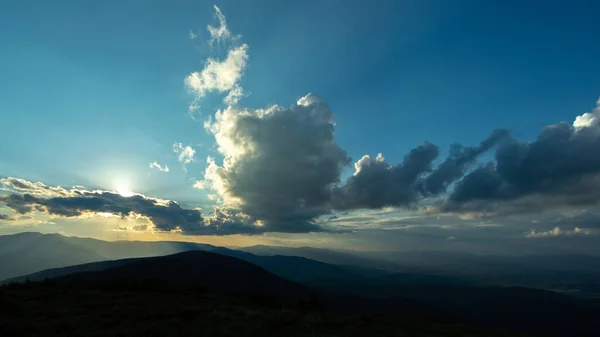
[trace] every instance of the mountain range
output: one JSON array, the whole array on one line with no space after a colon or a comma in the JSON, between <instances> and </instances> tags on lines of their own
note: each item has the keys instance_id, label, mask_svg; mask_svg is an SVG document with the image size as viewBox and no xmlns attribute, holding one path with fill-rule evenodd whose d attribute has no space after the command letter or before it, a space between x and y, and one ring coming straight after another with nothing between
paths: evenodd
<instances>
[{"instance_id":1,"label":"mountain range","mask_svg":"<svg viewBox=\"0 0 600 337\"><path fill-rule=\"evenodd\" d=\"M565 262L552 265L543 257L495 257L489 259L490 264L477 273L478 266L484 265L485 257L467 256L462 260L450 254L439 258L449 264L470 266L453 272L430 267L415 268L391 261L382 261L353 252L340 252L306 247L294 248L255 246L240 250L186 242L114 242L63 236L55 234L23 233L0 237L0 275L6 278L3 285L11 289L20 284L37 289L69 289L68 291L83 292L100 289L101 298L117 290L138 293L136 300L146 301L140 292L159 289L172 296L188 291L216 294L235 294L260 298L259 304L271 303L269 308L282 306L296 309L307 303L312 310L324 310L356 315L390 315L396 317L454 322L512 332L548 336L593 336L595 332L595 316L600 310L600 301L596 297L599 279L594 257L572 257L584 262L571 266ZM523 268L533 261L541 261L527 270ZM368 265L372 259L374 267ZM560 257L567 261L570 257Z\"/></svg>"}]
</instances>

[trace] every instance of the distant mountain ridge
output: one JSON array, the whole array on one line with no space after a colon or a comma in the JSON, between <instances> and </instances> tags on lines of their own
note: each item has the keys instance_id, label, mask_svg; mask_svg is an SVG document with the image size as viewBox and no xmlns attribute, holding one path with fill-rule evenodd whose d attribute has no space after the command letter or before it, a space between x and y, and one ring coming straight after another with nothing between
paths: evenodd
<instances>
[{"instance_id":1,"label":"distant mountain ridge","mask_svg":"<svg viewBox=\"0 0 600 337\"><path fill-rule=\"evenodd\" d=\"M73 244L73 240L57 234L21 233L13 235L0 236L0 279L26 274L44 269L73 265L96 261L107 260L104 256L91 249L81 245Z\"/></svg>"},{"instance_id":2,"label":"distant mountain ridge","mask_svg":"<svg viewBox=\"0 0 600 337\"><path fill-rule=\"evenodd\" d=\"M169 255L192 250L209 251L238 258L250 262L286 279L321 286L336 285L393 284L439 284L501 286L518 286L550 290L583 297L600 297L600 258L593 256L482 256L464 253L418 252L389 252L384 257L382 252L363 252L337 251L319 248L301 247L254 246L232 249L197 243L168 241L153 242L131 241L105 241L87 238L67 237L57 234L22 233L13 235L0 236L0 281L47 270L95 262L144 257Z\"/></svg>"},{"instance_id":3,"label":"distant mountain ridge","mask_svg":"<svg viewBox=\"0 0 600 337\"><path fill-rule=\"evenodd\" d=\"M543 290L508 287L485 287L448 284L442 279L435 279L433 284L426 278L406 279L400 275L387 275L374 278L375 283L362 282L346 283L339 279L331 279L331 285L318 287L296 283L276 275L257 265L239 258L206 251L188 251L171 255L100 262L69 267L33 274L27 278L31 281L48 277L54 281L48 282L48 287L65 286L75 289L118 289L129 292L139 292L149 286L170 285L165 291L188 291L184 288L252 295L263 294L275 296L268 299L270 303L287 303L291 305L315 295L315 304L321 304L329 310L339 310L357 314L385 314L428 319L438 317L468 324L481 325L507 330L553 336L595 336L596 329L595 318L600 307L599 300L580 299ZM247 258L253 254L236 252ZM256 257L258 262L265 258L270 261L269 257ZM559 325L549 323L559 321Z\"/></svg>"},{"instance_id":4,"label":"distant mountain ridge","mask_svg":"<svg viewBox=\"0 0 600 337\"><path fill-rule=\"evenodd\" d=\"M14 248L12 254L4 255L4 259L0 258L0 275L9 275L0 280L23 281L27 278L31 280L41 280L70 274L76 271L93 271L104 270L109 266L113 266L111 261L118 260L122 263L126 263L128 259L170 255L188 251L207 251L238 258L261 267L281 277L297 282L307 282L317 279L327 279L368 278L388 274L383 271L361 267L347 266L337 266L297 256L259 256L246 252L204 244L180 242L150 242L122 241L110 242L92 239L66 237L54 234L24 233L17 235L17 239L31 236L38 245L45 247L43 251L34 250L35 254L30 254L32 260L37 258L38 264L21 266L17 271L25 271L17 273L13 270L11 276L10 264L5 264L5 261L13 261L13 265L18 265L19 256L28 253L31 248L27 239L18 249ZM44 267L46 251L55 251L63 252L59 255L68 257L81 251L90 253L77 258L67 258L62 261L53 261ZM50 241L44 244L38 244L46 239ZM60 245L52 246L52 242L58 242ZM0 238L7 239L15 236L6 236Z\"/></svg>"},{"instance_id":5,"label":"distant mountain ridge","mask_svg":"<svg viewBox=\"0 0 600 337\"><path fill-rule=\"evenodd\" d=\"M279 277L256 265L233 257L205 251L194 250L171 255L120 260L104 263L104 269L94 270L85 270L85 265L76 272L53 278L59 282L80 284L87 282L101 282L113 280L125 280L135 282L140 282L146 280L157 280L172 285L185 285L197 287L205 287L214 291L249 293L269 293L281 296L303 291L303 287L289 280Z\"/></svg>"}]
</instances>

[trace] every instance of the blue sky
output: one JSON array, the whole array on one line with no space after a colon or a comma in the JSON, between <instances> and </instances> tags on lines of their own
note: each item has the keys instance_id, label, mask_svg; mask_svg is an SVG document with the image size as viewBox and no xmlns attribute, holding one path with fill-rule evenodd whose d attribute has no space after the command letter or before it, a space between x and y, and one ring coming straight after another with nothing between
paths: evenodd
<instances>
[{"instance_id":1,"label":"blue sky","mask_svg":"<svg viewBox=\"0 0 600 337\"><path fill-rule=\"evenodd\" d=\"M335 141L355 163L366 154L373 157L382 152L389 165L401 164L405 155L426 140L440 147L436 163L443 161L452 142L475 146L497 128L508 128L512 136L523 141L535 140L542 127L564 121L571 124L577 116L592 110L600 92L600 45L596 42L600 26L596 16L600 6L588 1L542 3L537 1L460 1L301 1L220 1L216 3L226 18L227 30L241 39L208 45L210 34L206 25L220 26L212 2L198 1L6 1L0 11L0 43L3 47L0 65L0 111L3 123L0 139L0 175L67 187L81 185L88 189L116 190L128 189L149 197L175 200L188 207L202 207L204 213L217 202L206 197L214 191L196 189L193 182L204 179L207 156L215 157L218 166L225 155L218 150L214 136L202 125L227 105L221 102L226 93L211 92L199 98L183 83L187 75L202 71L209 56L222 61L235 46L248 44L248 60L238 84L246 92L236 105L257 109L276 104L287 108L308 93L317 93L335 114ZM173 149L174 142L195 149L194 161L184 166ZM355 171L351 163L342 169L342 183ZM200 107L191 116L187 109L195 98ZM162 172L148 165L155 161L170 172ZM493 158L492 150L478 158L481 162ZM404 217L408 210L397 209Z\"/></svg>"}]
</instances>

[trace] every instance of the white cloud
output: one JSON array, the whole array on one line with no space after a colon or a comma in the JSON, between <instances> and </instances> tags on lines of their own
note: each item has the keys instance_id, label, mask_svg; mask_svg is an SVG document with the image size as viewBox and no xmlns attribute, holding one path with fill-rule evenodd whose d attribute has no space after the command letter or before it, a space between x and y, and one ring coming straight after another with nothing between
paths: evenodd
<instances>
[{"instance_id":1,"label":"white cloud","mask_svg":"<svg viewBox=\"0 0 600 337\"><path fill-rule=\"evenodd\" d=\"M596 103L596 108L591 112L585 113L581 115L576 117L575 121L573 122L573 126L577 129L585 128L593 125L600 122L600 97Z\"/></svg>"},{"instance_id":2,"label":"white cloud","mask_svg":"<svg viewBox=\"0 0 600 337\"><path fill-rule=\"evenodd\" d=\"M221 12L220 8L214 5L215 15L219 22L219 26L216 27L209 25L207 27L211 37L208 44L212 47L215 41L218 43L223 41L234 39L238 37L233 37L227 26L226 20L225 16Z\"/></svg>"},{"instance_id":3,"label":"white cloud","mask_svg":"<svg viewBox=\"0 0 600 337\"><path fill-rule=\"evenodd\" d=\"M194 33L194 32L190 30L189 32L189 36L190 40L193 40L197 38L198 36L198 35Z\"/></svg>"},{"instance_id":4,"label":"white cloud","mask_svg":"<svg viewBox=\"0 0 600 337\"><path fill-rule=\"evenodd\" d=\"M178 156L178 158L179 162L183 163L185 170L185 165L186 165L195 160L194 158L196 151L190 146L185 146L184 147L182 143L174 143L173 146L173 150Z\"/></svg>"},{"instance_id":5,"label":"white cloud","mask_svg":"<svg viewBox=\"0 0 600 337\"><path fill-rule=\"evenodd\" d=\"M383 153L379 153L376 157L377 158L371 158L369 155L365 155L359 160L354 164L355 169L354 176L358 175L364 167L366 167L374 165L380 165L387 166L385 159L382 154Z\"/></svg>"},{"instance_id":6,"label":"white cloud","mask_svg":"<svg viewBox=\"0 0 600 337\"><path fill-rule=\"evenodd\" d=\"M563 236L586 235L591 235L596 234L596 231L592 229L576 227L572 230L564 230L557 226L554 229L546 231L539 231L533 230L524 235L528 238L540 238L557 237Z\"/></svg>"},{"instance_id":7,"label":"white cloud","mask_svg":"<svg viewBox=\"0 0 600 337\"><path fill-rule=\"evenodd\" d=\"M227 96L224 98L224 102L228 105L231 106L237 104L238 101L244 96L244 92L242 88L238 85L235 85L229 92Z\"/></svg>"},{"instance_id":8,"label":"white cloud","mask_svg":"<svg viewBox=\"0 0 600 337\"><path fill-rule=\"evenodd\" d=\"M73 190L70 191L65 189L60 186L48 186L40 182L31 182L23 179L12 177L8 177L6 178L0 178L0 191L13 192L25 192L32 195L46 197L69 196Z\"/></svg>"},{"instance_id":9,"label":"white cloud","mask_svg":"<svg viewBox=\"0 0 600 337\"><path fill-rule=\"evenodd\" d=\"M162 172L169 172L169 169L167 165L161 166L157 161L153 161L155 162L150 163L149 167L151 168L155 168Z\"/></svg>"},{"instance_id":10,"label":"white cloud","mask_svg":"<svg viewBox=\"0 0 600 337\"><path fill-rule=\"evenodd\" d=\"M204 97L208 92L228 93L229 105L235 104L239 98L243 95L243 90L239 84L248 59L247 49L248 45L244 44L229 51L226 60L221 61L211 58L207 60L203 70L200 72L194 72L187 76L185 80L186 86L196 94L200 98Z\"/></svg>"},{"instance_id":11,"label":"white cloud","mask_svg":"<svg viewBox=\"0 0 600 337\"><path fill-rule=\"evenodd\" d=\"M215 41L219 43L223 41L233 42L228 45L228 51L225 59L219 59L211 57L206 60L204 67L201 71L192 72L185 79L185 86L197 96L189 107L189 111L196 111L199 107L198 100L213 92L226 95L223 101L229 106L237 104L240 99L244 96L244 91L240 84L240 81L246 67L248 59L248 44L240 44L236 44L240 36L232 36L227 26L225 17L217 6L214 6L216 16L219 22L219 27L208 25L208 30L210 34L209 45L213 45ZM190 38L195 39L196 35L190 32Z\"/></svg>"},{"instance_id":12,"label":"white cloud","mask_svg":"<svg viewBox=\"0 0 600 337\"><path fill-rule=\"evenodd\" d=\"M193 188L200 189L205 189L207 186L207 182L204 180L196 180L193 185Z\"/></svg>"}]
</instances>

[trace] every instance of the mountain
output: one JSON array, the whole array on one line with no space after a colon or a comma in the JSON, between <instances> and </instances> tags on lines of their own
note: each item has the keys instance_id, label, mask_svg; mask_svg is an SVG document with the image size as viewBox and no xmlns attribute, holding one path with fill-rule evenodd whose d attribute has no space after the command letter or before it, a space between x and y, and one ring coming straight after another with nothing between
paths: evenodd
<instances>
[{"instance_id":1,"label":"mountain","mask_svg":"<svg viewBox=\"0 0 600 337\"><path fill-rule=\"evenodd\" d=\"M279 276L298 282L313 282L319 280L345 280L349 279L360 280L367 280L379 277L389 273L377 269L346 265L335 265L314 260L298 256L285 256L281 255L261 256L242 251L228 249L226 248L214 248L209 251L235 257L255 264Z\"/></svg>"},{"instance_id":2,"label":"mountain","mask_svg":"<svg viewBox=\"0 0 600 337\"><path fill-rule=\"evenodd\" d=\"M316 315L322 317L319 322L331 322L325 316L331 312L346 315L387 315L392 322L399 317L411 320L423 320L432 325L448 322L459 322L472 326L486 326L498 330L529 333L542 336L593 336L596 331L595 317L600 308L599 301L576 298L542 290L508 287L482 287L459 285L435 284L441 280L433 278L434 282L428 284L426 279L413 278L414 284L399 275L387 275L371 280L379 280L377 284L363 283L346 284L340 280L331 280L332 285L315 288L299 284L277 276L258 266L234 257L203 251L190 251L167 256L130 259L95 263L65 268L59 274L54 269L54 279L40 284L26 283L23 287L46 287L50 292L60 288L65 299L79 315L96 307L95 300L83 296L100 297L109 302L121 296L135 296L137 303L145 303L143 299L148 291L170 296L184 293L188 295L200 292L215 297L224 294L243 294L242 298L253 298L263 305L281 307L290 309L307 307ZM36 295L33 300L40 301L49 295ZM160 312L155 312L157 319L168 319ZM451 334L448 330L445 335L467 336L469 334ZM241 309L227 307L234 312ZM4 288L11 290L14 286L10 285ZM254 311L267 310L254 307ZM484 336L487 334L470 334Z\"/></svg>"},{"instance_id":3,"label":"mountain","mask_svg":"<svg viewBox=\"0 0 600 337\"><path fill-rule=\"evenodd\" d=\"M216 247L209 250L209 252L231 257L251 263L264 269L280 277L296 282L316 284L320 282L338 282L351 280L355 282L367 282L388 274L379 270L348 266L336 266L300 257L286 256L257 256L249 253L223 248ZM101 271L138 261L135 257L129 259L111 260L58 268L49 269L13 278L5 279L3 283L31 281L41 281L47 278L54 278L76 273L92 271Z\"/></svg>"},{"instance_id":4,"label":"mountain","mask_svg":"<svg viewBox=\"0 0 600 337\"><path fill-rule=\"evenodd\" d=\"M293 281L322 286L334 284L357 285L400 284L438 284L529 287L550 290L585 297L600 297L600 258L586 255L530 256L492 256L462 253L440 252L364 252L342 251L305 247L252 246L239 249L231 249L204 244L185 242L173 242L105 241L85 238L67 237L56 234L23 233L0 237L0 280L31 274L38 271L92 262L167 255L193 250L211 251L245 260L261 267L279 276Z\"/></svg>"},{"instance_id":5,"label":"mountain","mask_svg":"<svg viewBox=\"0 0 600 337\"><path fill-rule=\"evenodd\" d=\"M295 293L304 290L301 286L273 274L251 263L228 256L204 251L188 251L172 255L112 261L105 270L92 270L73 273L55 278L59 282L79 284L85 283L106 282L112 280L139 282L150 280L156 281L170 285L184 285L210 289L215 291L251 293L272 293L280 295Z\"/></svg>"},{"instance_id":6,"label":"mountain","mask_svg":"<svg viewBox=\"0 0 600 337\"><path fill-rule=\"evenodd\" d=\"M240 248L238 250L249 252L255 255L268 256L273 256L277 255L284 256L295 256L302 257L330 264L339 265L349 265L371 269L376 269L389 272L397 272L400 270L398 265L391 261L386 261L382 259L363 256L361 252L339 251L310 247L293 247L271 246L258 245Z\"/></svg>"},{"instance_id":7,"label":"mountain","mask_svg":"<svg viewBox=\"0 0 600 337\"><path fill-rule=\"evenodd\" d=\"M20 276L47 269L69 266L91 262L130 258L167 255L190 250L208 250L216 247L210 245L184 242L151 242L129 241L117 241L111 242L88 238L68 237L57 234L44 234L31 232L0 236L0 280Z\"/></svg>"},{"instance_id":8,"label":"mountain","mask_svg":"<svg viewBox=\"0 0 600 337\"><path fill-rule=\"evenodd\" d=\"M181 252L197 250L214 252L253 263L281 277L297 282L308 282L324 279L340 280L347 279L365 279L388 274L376 269L351 266L337 266L301 257L291 256L256 256L251 253L203 244L180 242L137 242L122 241L110 242L84 238L66 237L58 235L45 235L34 233L23 233L25 234L0 237L6 241L12 243L11 253L0 259L0 271L4 271L2 279L14 279L22 281L27 277L31 280L41 280L82 271L95 270L103 270L114 265L110 263L93 263L69 267L75 265L93 261L107 261L143 257L169 255ZM31 263L30 268L18 269L5 267L18 266L24 263ZM47 251L57 256L49 265L46 256ZM28 261L21 261L21 256L28 256ZM43 251L39 251L39 247L44 247ZM13 242L13 238L19 239Z\"/></svg>"},{"instance_id":9,"label":"mountain","mask_svg":"<svg viewBox=\"0 0 600 337\"><path fill-rule=\"evenodd\" d=\"M92 249L79 245L73 244L72 240L57 234L21 233L13 235L0 236L0 280L10 277L27 274L44 269L80 264L95 261L105 260L106 258Z\"/></svg>"}]
</instances>

